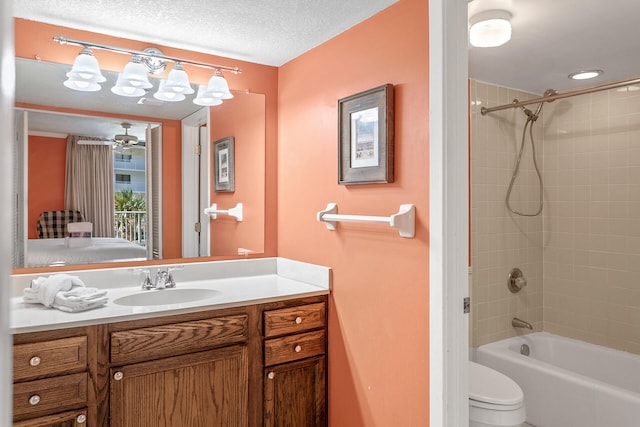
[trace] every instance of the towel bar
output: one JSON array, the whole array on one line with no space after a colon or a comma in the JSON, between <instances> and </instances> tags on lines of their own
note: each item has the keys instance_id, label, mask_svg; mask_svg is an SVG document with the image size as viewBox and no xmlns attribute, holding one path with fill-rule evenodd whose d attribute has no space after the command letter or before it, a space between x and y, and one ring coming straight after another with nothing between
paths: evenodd
<instances>
[{"instance_id":1,"label":"towel bar","mask_svg":"<svg viewBox=\"0 0 640 427\"><path fill-rule=\"evenodd\" d=\"M225 210L221 210L217 208L217 204L213 203L209 208L204 208L204 213L208 215L213 219L217 219L217 214L227 214L235 218L238 222L242 222L243 218L243 204L238 202L235 207Z\"/></svg>"},{"instance_id":2,"label":"towel bar","mask_svg":"<svg viewBox=\"0 0 640 427\"><path fill-rule=\"evenodd\" d=\"M399 210L396 214L387 217L383 216L347 215L342 214L338 214L338 208L336 203L329 203L325 209L317 213L317 221L324 222L329 230L336 230L336 222L365 222L384 223L388 224L392 227L398 229L401 237L412 238L415 236L415 208L413 204L401 204Z\"/></svg>"}]
</instances>

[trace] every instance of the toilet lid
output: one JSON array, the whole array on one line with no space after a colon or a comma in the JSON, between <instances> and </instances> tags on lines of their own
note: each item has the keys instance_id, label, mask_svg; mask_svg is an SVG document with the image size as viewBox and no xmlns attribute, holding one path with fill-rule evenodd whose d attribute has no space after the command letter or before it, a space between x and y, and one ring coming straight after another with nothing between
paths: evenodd
<instances>
[{"instance_id":1,"label":"toilet lid","mask_svg":"<svg viewBox=\"0 0 640 427\"><path fill-rule=\"evenodd\" d=\"M524 397L521 389L515 381L503 374L486 366L470 361L469 362L469 398L478 401L498 405L514 405L522 402Z\"/></svg>"}]
</instances>

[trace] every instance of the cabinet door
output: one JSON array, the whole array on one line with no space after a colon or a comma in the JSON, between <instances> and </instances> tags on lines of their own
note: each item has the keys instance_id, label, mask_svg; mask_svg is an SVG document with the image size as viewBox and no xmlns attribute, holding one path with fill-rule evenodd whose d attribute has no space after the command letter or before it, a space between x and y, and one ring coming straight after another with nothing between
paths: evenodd
<instances>
[{"instance_id":1,"label":"cabinet door","mask_svg":"<svg viewBox=\"0 0 640 427\"><path fill-rule=\"evenodd\" d=\"M220 349L129 365L111 369L111 391L110 414L112 427L133 427L154 426L180 427L219 426L230 427L247 425L248 397L248 363L246 346L238 345Z\"/></svg>"},{"instance_id":2,"label":"cabinet door","mask_svg":"<svg viewBox=\"0 0 640 427\"><path fill-rule=\"evenodd\" d=\"M264 425L270 427L297 427L326 426L326 389L325 370L326 358L322 357L310 359L304 361L275 366L265 370L264 387Z\"/></svg>"}]
</instances>

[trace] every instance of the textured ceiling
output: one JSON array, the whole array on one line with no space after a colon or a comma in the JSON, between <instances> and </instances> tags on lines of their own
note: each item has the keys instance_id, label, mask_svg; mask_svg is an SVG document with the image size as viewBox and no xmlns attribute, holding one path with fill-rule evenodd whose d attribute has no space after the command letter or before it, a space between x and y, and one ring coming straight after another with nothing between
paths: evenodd
<instances>
[{"instance_id":1,"label":"textured ceiling","mask_svg":"<svg viewBox=\"0 0 640 427\"><path fill-rule=\"evenodd\" d=\"M469 76L474 79L541 94L547 89L563 90L640 76L640 0L472 0L469 4L469 16L488 10L500 9L509 11L512 15L512 39L503 46L492 48L469 48ZM591 69L604 69L604 74L597 78L585 81L568 80L569 73Z\"/></svg>"},{"instance_id":2,"label":"textured ceiling","mask_svg":"<svg viewBox=\"0 0 640 427\"><path fill-rule=\"evenodd\" d=\"M159 0L155 1L125 0L13 0L14 16L31 20L144 41L217 55L266 65L279 66L373 15L398 0Z\"/></svg>"}]
</instances>

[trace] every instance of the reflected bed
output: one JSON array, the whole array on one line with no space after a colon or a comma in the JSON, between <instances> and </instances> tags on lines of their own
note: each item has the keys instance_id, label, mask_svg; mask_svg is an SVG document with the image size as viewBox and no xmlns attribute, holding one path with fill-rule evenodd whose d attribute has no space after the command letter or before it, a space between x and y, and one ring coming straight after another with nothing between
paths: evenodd
<instances>
[{"instance_id":1,"label":"reflected bed","mask_svg":"<svg viewBox=\"0 0 640 427\"><path fill-rule=\"evenodd\" d=\"M89 239L81 246L69 245L66 238L34 239L29 239L27 244L26 267L39 267L112 262L129 261L139 261L147 259L146 248L126 240L117 238L94 238Z\"/></svg>"}]
</instances>

